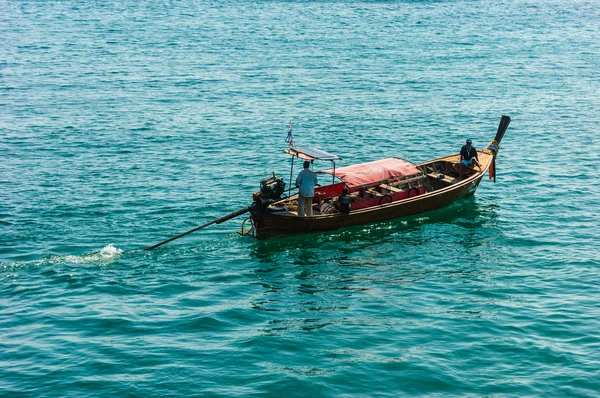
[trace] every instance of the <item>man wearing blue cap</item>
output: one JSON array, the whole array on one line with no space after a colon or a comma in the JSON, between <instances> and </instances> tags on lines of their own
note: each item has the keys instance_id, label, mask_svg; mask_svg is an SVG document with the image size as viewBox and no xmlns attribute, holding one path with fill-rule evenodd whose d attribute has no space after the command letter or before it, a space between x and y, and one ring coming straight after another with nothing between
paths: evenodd
<instances>
[{"instance_id":1,"label":"man wearing blue cap","mask_svg":"<svg viewBox=\"0 0 600 398\"><path fill-rule=\"evenodd\" d=\"M479 169L480 167L478 160L478 156L476 148L472 146L472 140L467 138L466 143L461 149L460 153L460 157L461 163L468 167L473 166L477 166Z\"/></svg>"}]
</instances>

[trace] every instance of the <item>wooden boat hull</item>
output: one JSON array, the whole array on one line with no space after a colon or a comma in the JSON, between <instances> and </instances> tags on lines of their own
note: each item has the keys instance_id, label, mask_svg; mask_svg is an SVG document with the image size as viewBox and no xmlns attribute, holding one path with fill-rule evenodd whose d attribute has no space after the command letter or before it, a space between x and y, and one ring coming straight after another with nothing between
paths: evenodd
<instances>
[{"instance_id":1,"label":"wooden boat hull","mask_svg":"<svg viewBox=\"0 0 600 398\"><path fill-rule=\"evenodd\" d=\"M264 239L273 237L334 230L339 228L383 221L413 215L437 209L448 205L460 199L474 194L485 173L488 169L492 161L491 152L484 150L479 153L480 161L482 165L481 170L469 177L450 186L410 198L353 211L348 214L339 214L318 215L307 217L299 217L295 212L281 211L253 211L251 215L255 230L255 234L258 239ZM424 163L417 166L422 166L430 163L442 161L458 161L458 154L433 161Z\"/></svg>"}]
</instances>

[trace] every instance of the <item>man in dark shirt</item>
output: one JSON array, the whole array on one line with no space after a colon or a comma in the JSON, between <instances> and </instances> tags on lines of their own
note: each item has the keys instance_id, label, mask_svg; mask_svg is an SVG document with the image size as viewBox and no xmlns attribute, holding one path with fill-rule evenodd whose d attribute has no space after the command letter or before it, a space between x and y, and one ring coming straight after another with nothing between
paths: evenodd
<instances>
[{"instance_id":1,"label":"man in dark shirt","mask_svg":"<svg viewBox=\"0 0 600 398\"><path fill-rule=\"evenodd\" d=\"M467 138L466 143L461 149L460 153L460 157L461 163L468 167L473 166L477 166L479 169L480 167L478 160L478 156L476 148L472 146L472 140Z\"/></svg>"},{"instance_id":2,"label":"man in dark shirt","mask_svg":"<svg viewBox=\"0 0 600 398\"><path fill-rule=\"evenodd\" d=\"M349 194L349 190L345 185L342 190L342 194L338 197L340 212L343 213L349 213L351 209L351 197Z\"/></svg>"}]
</instances>

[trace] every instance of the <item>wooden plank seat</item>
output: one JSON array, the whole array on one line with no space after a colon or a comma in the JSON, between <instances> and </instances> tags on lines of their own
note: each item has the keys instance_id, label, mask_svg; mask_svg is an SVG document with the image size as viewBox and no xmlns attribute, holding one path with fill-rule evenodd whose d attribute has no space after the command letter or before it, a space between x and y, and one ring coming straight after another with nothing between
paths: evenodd
<instances>
[{"instance_id":1,"label":"wooden plank seat","mask_svg":"<svg viewBox=\"0 0 600 398\"><path fill-rule=\"evenodd\" d=\"M389 184L384 184L394 188L403 191L413 188L421 186L427 183L428 179L425 174L421 174L416 176L404 179L393 180L391 179ZM397 193L396 191L393 192Z\"/></svg>"},{"instance_id":2,"label":"wooden plank seat","mask_svg":"<svg viewBox=\"0 0 600 398\"><path fill-rule=\"evenodd\" d=\"M403 192L403 190L398 188L391 185L385 184L380 184L379 187L383 190L389 191L391 193L398 193Z\"/></svg>"},{"instance_id":3,"label":"wooden plank seat","mask_svg":"<svg viewBox=\"0 0 600 398\"><path fill-rule=\"evenodd\" d=\"M427 176L440 181L443 181L449 184L453 184L458 181L458 179L448 176L444 174L440 174L428 173ZM441 178L439 177L442 176Z\"/></svg>"},{"instance_id":4,"label":"wooden plank seat","mask_svg":"<svg viewBox=\"0 0 600 398\"><path fill-rule=\"evenodd\" d=\"M383 194L379 192L372 188L370 188L365 191L365 192L370 195L374 197L379 197L383 196Z\"/></svg>"}]
</instances>

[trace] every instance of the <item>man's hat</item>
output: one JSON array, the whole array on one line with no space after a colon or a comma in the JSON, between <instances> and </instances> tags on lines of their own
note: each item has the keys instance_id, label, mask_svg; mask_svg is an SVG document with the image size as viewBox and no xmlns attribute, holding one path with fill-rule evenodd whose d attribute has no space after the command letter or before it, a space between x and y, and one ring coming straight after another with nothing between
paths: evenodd
<instances>
[{"instance_id":1,"label":"man's hat","mask_svg":"<svg viewBox=\"0 0 600 398\"><path fill-rule=\"evenodd\" d=\"M472 141L471 139L467 139L466 142L467 143L469 144L473 142Z\"/></svg>"}]
</instances>

